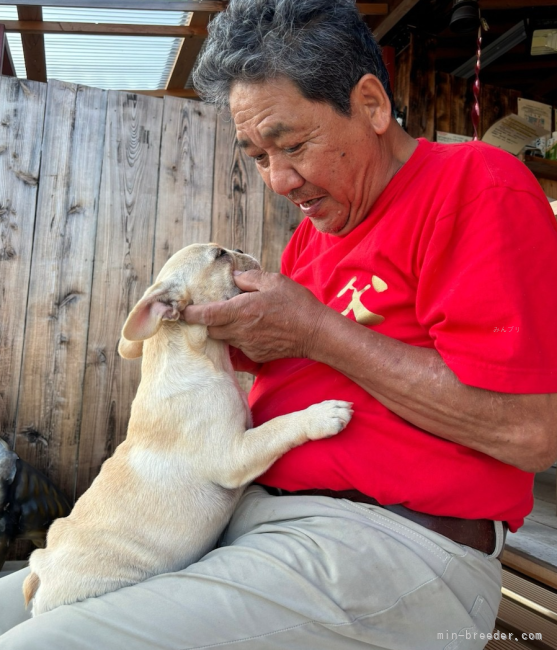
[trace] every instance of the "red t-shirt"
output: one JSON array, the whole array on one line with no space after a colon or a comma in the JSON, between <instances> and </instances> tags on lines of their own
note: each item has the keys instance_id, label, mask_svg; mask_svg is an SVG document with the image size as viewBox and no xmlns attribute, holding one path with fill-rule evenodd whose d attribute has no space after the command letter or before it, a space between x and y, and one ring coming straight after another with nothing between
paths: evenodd
<instances>
[{"instance_id":1,"label":"red t-shirt","mask_svg":"<svg viewBox=\"0 0 557 650\"><path fill-rule=\"evenodd\" d=\"M345 237L320 234L307 219L303 220L283 254L282 272L312 291L320 301L366 327L412 345L436 349L462 383L485 389L510 393L557 393L557 346L554 326L557 321L557 225L546 198L528 169L512 156L480 142L444 146L421 140L415 152L381 194L367 218ZM354 417L342 434L295 448L282 457L258 481L264 484L290 490L315 488L358 489L385 504L400 503L415 510L439 515L505 520L514 532L532 508L532 475L474 450L430 434L396 415L344 375L323 364L306 359L283 359L263 364L249 397L255 425L326 399L354 401Z\"/></svg>"}]
</instances>

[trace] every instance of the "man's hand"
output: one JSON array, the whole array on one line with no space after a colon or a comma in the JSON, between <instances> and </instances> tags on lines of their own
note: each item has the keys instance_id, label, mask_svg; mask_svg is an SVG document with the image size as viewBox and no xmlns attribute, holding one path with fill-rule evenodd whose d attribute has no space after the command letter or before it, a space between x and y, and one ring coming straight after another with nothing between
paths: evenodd
<instances>
[{"instance_id":1,"label":"man's hand","mask_svg":"<svg viewBox=\"0 0 557 650\"><path fill-rule=\"evenodd\" d=\"M210 337L227 340L256 363L287 357L305 357L328 365L347 376L396 414L428 432L471 448L529 472L540 471L550 466L557 456L557 395L499 393L462 384L436 350L409 345L354 322L322 304L306 289L284 276L257 271L248 271L236 276L236 284L246 292L228 301L188 306L184 312L186 322L208 325Z\"/></svg>"},{"instance_id":2,"label":"man's hand","mask_svg":"<svg viewBox=\"0 0 557 650\"><path fill-rule=\"evenodd\" d=\"M261 363L281 358L298 357L310 357L313 343L328 308L318 301L309 290L280 274L252 270L235 274L235 282L244 293L225 302L217 302L188 306L183 313L185 322L207 325L210 337L227 341L231 345L239 349L254 362Z\"/></svg>"}]
</instances>

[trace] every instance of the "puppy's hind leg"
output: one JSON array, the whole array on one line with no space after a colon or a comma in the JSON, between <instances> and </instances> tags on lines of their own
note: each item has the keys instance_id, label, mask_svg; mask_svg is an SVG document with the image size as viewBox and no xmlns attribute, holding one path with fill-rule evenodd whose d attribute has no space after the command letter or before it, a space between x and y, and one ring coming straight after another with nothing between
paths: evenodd
<instances>
[{"instance_id":1,"label":"puppy's hind leg","mask_svg":"<svg viewBox=\"0 0 557 650\"><path fill-rule=\"evenodd\" d=\"M219 484L227 488L235 488L243 486L251 482L266 471L278 458L292 448L308 441L331 437L344 429L352 417L352 403L336 400L328 400L311 406L304 410L277 417L260 426L246 431L235 438L229 461L229 472L224 473L221 466L220 471Z\"/></svg>"}]
</instances>

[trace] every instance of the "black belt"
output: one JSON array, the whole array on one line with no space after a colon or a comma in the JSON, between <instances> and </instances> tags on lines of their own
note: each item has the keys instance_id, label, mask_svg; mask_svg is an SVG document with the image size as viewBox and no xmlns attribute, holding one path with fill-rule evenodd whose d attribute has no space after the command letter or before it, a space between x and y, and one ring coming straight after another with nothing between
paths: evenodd
<instances>
[{"instance_id":1,"label":"black belt","mask_svg":"<svg viewBox=\"0 0 557 650\"><path fill-rule=\"evenodd\" d=\"M430 530L440 534L456 542L473 548L489 555L495 551L497 541L494 521L487 519L476 519L472 520L453 517L432 515L412 510L399 504L389 505L382 505L376 499L356 490L335 491L327 489L313 489L290 492L279 488L263 486L268 492L276 496L321 496L346 499L356 502L360 502L378 506L408 519ZM503 529L506 536L507 524L503 521Z\"/></svg>"}]
</instances>

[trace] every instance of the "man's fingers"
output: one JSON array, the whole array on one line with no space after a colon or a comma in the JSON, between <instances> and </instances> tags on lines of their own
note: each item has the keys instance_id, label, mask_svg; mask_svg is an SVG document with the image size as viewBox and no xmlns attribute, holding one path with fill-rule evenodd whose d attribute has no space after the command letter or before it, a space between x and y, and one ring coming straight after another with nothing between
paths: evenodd
<instances>
[{"instance_id":1,"label":"man's fingers","mask_svg":"<svg viewBox=\"0 0 557 650\"><path fill-rule=\"evenodd\" d=\"M241 290L250 292L259 290L261 286L265 272L258 270L251 270L242 272L234 271L234 280L236 284Z\"/></svg>"},{"instance_id":2,"label":"man's fingers","mask_svg":"<svg viewBox=\"0 0 557 650\"><path fill-rule=\"evenodd\" d=\"M182 317L187 323L194 324L200 324L212 327L219 327L231 324L237 319L245 300L249 300L249 293L244 294L240 294L226 301L220 301L187 306L182 312Z\"/></svg>"},{"instance_id":3,"label":"man's fingers","mask_svg":"<svg viewBox=\"0 0 557 650\"><path fill-rule=\"evenodd\" d=\"M187 323L194 324L198 324L210 326L220 326L230 322L230 316L229 309L226 302L214 302L197 305L189 305L182 313L182 317Z\"/></svg>"}]
</instances>

